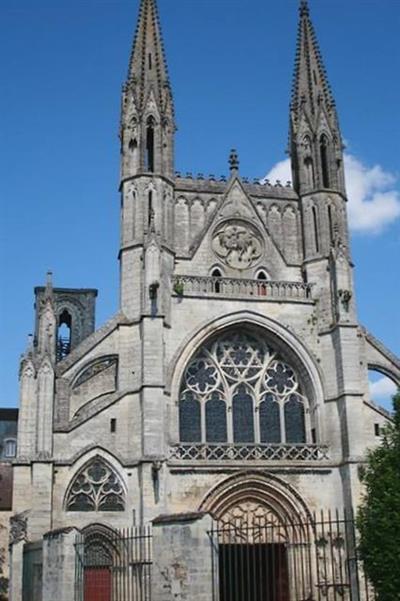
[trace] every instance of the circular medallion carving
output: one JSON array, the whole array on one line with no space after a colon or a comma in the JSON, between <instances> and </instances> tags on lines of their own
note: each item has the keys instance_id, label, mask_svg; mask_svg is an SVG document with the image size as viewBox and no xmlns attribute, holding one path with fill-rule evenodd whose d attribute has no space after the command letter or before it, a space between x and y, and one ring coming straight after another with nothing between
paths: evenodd
<instances>
[{"instance_id":1,"label":"circular medallion carving","mask_svg":"<svg viewBox=\"0 0 400 601\"><path fill-rule=\"evenodd\" d=\"M261 257L263 250L262 238L258 230L246 222L237 220L223 223L215 230L212 241L212 248L215 253L224 263L230 267L243 270L252 267Z\"/></svg>"}]
</instances>

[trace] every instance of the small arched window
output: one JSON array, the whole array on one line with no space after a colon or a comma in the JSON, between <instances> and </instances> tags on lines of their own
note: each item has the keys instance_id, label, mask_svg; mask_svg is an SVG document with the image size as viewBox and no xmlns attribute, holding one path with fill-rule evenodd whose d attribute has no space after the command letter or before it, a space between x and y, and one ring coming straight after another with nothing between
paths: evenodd
<instances>
[{"instance_id":1,"label":"small arched window","mask_svg":"<svg viewBox=\"0 0 400 601\"><path fill-rule=\"evenodd\" d=\"M214 292L219 293L221 292L221 282L217 279L213 282L213 284ZM211 273L211 277L215 278L221 278L222 276L222 274L219 268L214 268Z\"/></svg>"},{"instance_id":2,"label":"small arched window","mask_svg":"<svg viewBox=\"0 0 400 601\"><path fill-rule=\"evenodd\" d=\"M323 187L328 188L330 187L329 166L328 154L329 146L327 135L323 134L320 139L320 153L322 176L322 181Z\"/></svg>"},{"instance_id":3,"label":"small arched window","mask_svg":"<svg viewBox=\"0 0 400 601\"><path fill-rule=\"evenodd\" d=\"M180 441L188 443L204 442L211 443L305 443L307 438L305 419L308 402L295 369L274 349L267 344L265 340L244 330L232 330L215 338L198 351L187 366L181 384L179 405Z\"/></svg>"},{"instance_id":4,"label":"small arched window","mask_svg":"<svg viewBox=\"0 0 400 601\"><path fill-rule=\"evenodd\" d=\"M155 144L155 137L154 133L155 123L154 119L151 115L147 120L146 129L146 170L150 172L154 172L154 166Z\"/></svg>"},{"instance_id":5,"label":"small arched window","mask_svg":"<svg viewBox=\"0 0 400 601\"><path fill-rule=\"evenodd\" d=\"M71 339L72 323L72 319L71 315L67 309L64 309L59 316L57 334L57 359L61 360L69 354L71 350Z\"/></svg>"},{"instance_id":6,"label":"small arched window","mask_svg":"<svg viewBox=\"0 0 400 601\"><path fill-rule=\"evenodd\" d=\"M153 203L153 192L150 190L148 193L148 225L150 228L152 217L153 219L153 210L154 212Z\"/></svg>"},{"instance_id":7,"label":"small arched window","mask_svg":"<svg viewBox=\"0 0 400 601\"><path fill-rule=\"evenodd\" d=\"M306 177L306 181L307 185L310 189L314 187L314 169L313 162L311 157L307 157L304 161Z\"/></svg>"},{"instance_id":8,"label":"small arched window","mask_svg":"<svg viewBox=\"0 0 400 601\"><path fill-rule=\"evenodd\" d=\"M137 170L138 164L138 144L136 138L132 139L130 139L128 146L132 161L133 168Z\"/></svg>"},{"instance_id":9,"label":"small arched window","mask_svg":"<svg viewBox=\"0 0 400 601\"><path fill-rule=\"evenodd\" d=\"M334 240L334 233L335 233L334 229L335 225L334 224L333 209L331 205L329 205L328 208L328 219L329 233L331 244Z\"/></svg>"},{"instance_id":10,"label":"small arched window","mask_svg":"<svg viewBox=\"0 0 400 601\"><path fill-rule=\"evenodd\" d=\"M16 439L13 439L9 438L11 439L6 439L4 442L4 457L7 458L13 458L16 456L17 452L17 443Z\"/></svg>"},{"instance_id":11,"label":"small arched window","mask_svg":"<svg viewBox=\"0 0 400 601\"><path fill-rule=\"evenodd\" d=\"M319 243L318 226L318 222L317 211L315 206L313 206L312 209L312 220L313 224L314 242L315 252L319 253Z\"/></svg>"},{"instance_id":12,"label":"small arched window","mask_svg":"<svg viewBox=\"0 0 400 601\"><path fill-rule=\"evenodd\" d=\"M268 279L266 272L263 270L259 270L255 278L259 281L258 286L258 294L261 296L266 296L267 294L267 287L265 283Z\"/></svg>"}]
</instances>

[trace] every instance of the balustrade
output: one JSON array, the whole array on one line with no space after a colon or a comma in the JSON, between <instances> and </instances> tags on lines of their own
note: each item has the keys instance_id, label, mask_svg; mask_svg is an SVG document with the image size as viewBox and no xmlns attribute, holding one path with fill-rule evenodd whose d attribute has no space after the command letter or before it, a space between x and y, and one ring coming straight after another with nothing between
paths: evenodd
<instances>
[{"instance_id":1,"label":"balustrade","mask_svg":"<svg viewBox=\"0 0 400 601\"><path fill-rule=\"evenodd\" d=\"M300 461L314 461L328 459L328 448L326 445L310 444L245 444L223 443L181 443L170 447L170 459L174 460L195 461L255 461L259 460Z\"/></svg>"},{"instance_id":2,"label":"balustrade","mask_svg":"<svg viewBox=\"0 0 400 601\"><path fill-rule=\"evenodd\" d=\"M176 295L181 296L219 296L235 298L244 298L255 297L261 299L267 300L271 299L276 300L282 299L296 301L312 300L311 291L313 285L302 282L280 281L235 278L202 276L182 275L173 277L173 290Z\"/></svg>"}]
</instances>

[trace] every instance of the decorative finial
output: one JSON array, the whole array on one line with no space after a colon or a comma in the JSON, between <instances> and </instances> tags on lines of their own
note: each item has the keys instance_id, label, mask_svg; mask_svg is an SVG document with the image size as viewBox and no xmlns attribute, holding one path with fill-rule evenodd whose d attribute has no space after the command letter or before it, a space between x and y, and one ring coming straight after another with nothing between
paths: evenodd
<instances>
[{"instance_id":1,"label":"decorative finial","mask_svg":"<svg viewBox=\"0 0 400 601\"><path fill-rule=\"evenodd\" d=\"M230 169L231 173L237 173L239 169L239 160L237 151L233 148L230 153L229 160Z\"/></svg>"},{"instance_id":2,"label":"decorative finial","mask_svg":"<svg viewBox=\"0 0 400 601\"><path fill-rule=\"evenodd\" d=\"M46 276L45 296L47 298L53 297L52 296L53 292L52 271L48 270Z\"/></svg>"},{"instance_id":3,"label":"decorative finial","mask_svg":"<svg viewBox=\"0 0 400 601\"><path fill-rule=\"evenodd\" d=\"M309 12L308 0L300 0L300 15L306 14L310 13Z\"/></svg>"}]
</instances>

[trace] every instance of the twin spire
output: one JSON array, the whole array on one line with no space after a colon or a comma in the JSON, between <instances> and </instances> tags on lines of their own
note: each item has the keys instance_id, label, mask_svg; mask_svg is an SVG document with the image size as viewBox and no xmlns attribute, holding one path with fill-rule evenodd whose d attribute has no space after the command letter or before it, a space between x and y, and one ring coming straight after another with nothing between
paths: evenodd
<instances>
[{"instance_id":1,"label":"twin spire","mask_svg":"<svg viewBox=\"0 0 400 601\"><path fill-rule=\"evenodd\" d=\"M129 66L127 83L136 88L136 99L139 110L143 108L150 91L152 91L161 108L165 108L166 94L172 102L167 65L165 57L160 23L156 0L141 0L139 15Z\"/></svg>"},{"instance_id":2,"label":"twin spire","mask_svg":"<svg viewBox=\"0 0 400 601\"><path fill-rule=\"evenodd\" d=\"M330 87L313 25L310 16L307 0L301 0L300 5L300 16L298 28L297 46L296 53L295 68L292 91L291 106L292 113L298 117L301 110L305 108L309 115L312 116L316 114L319 106L323 103L326 110L330 112L335 106L334 99Z\"/></svg>"},{"instance_id":3,"label":"twin spire","mask_svg":"<svg viewBox=\"0 0 400 601\"><path fill-rule=\"evenodd\" d=\"M174 177L174 143L175 123L173 102L164 50L156 0L141 0L137 27L129 65L128 77L124 90L121 134L123 159L122 170L122 180L143 173L154 173ZM293 181L296 191L300 194L318 189L330 189L345 193L342 166L342 145L334 99L329 84L311 18L307 0L300 0L298 36L290 112L290 152L292 160Z\"/></svg>"}]
</instances>

